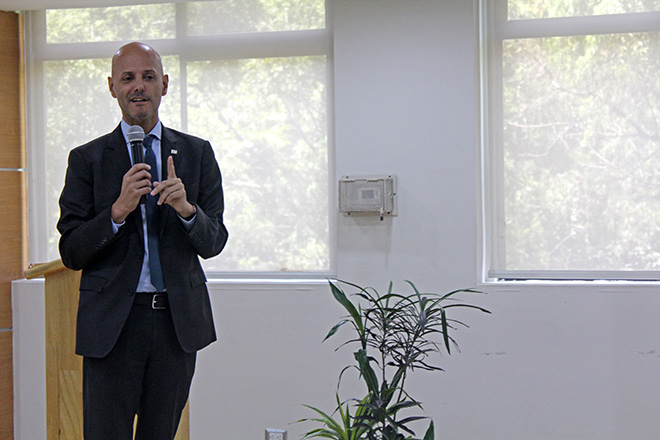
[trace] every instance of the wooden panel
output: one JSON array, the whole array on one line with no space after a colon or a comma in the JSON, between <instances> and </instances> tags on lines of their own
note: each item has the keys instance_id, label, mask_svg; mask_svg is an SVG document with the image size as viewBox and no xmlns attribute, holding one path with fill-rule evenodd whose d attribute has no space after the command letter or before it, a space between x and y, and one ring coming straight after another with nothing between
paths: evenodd
<instances>
[{"instance_id":1,"label":"wooden panel","mask_svg":"<svg viewBox=\"0 0 660 440\"><path fill-rule=\"evenodd\" d=\"M22 47L19 15L12 12L0 12L0 91L0 168L25 168L25 154L23 130L24 124L22 97L24 93L22 77ZM0 171L0 204L3 208L0 226L0 329L8 329L12 327L11 308L11 280L22 278L27 262L26 206L25 173L20 171ZM1 331L0 336L0 439L13 439L13 381L12 358L12 331Z\"/></svg>"},{"instance_id":2,"label":"wooden panel","mask_svg":"<svg viewBox=\"0 0 660 440\"><path fill-rule=\"evenodd\" d=\"M2 280L0 283L0 330L6 329L10 329L12 327L11 322L12 318L11 313L11 282L8 280ZM0 249L0 255L2 252ZM0 239L0 244L2 241ZM2 266L1 262L0 266Z\"/></svg>"},{"instance_id":3,"label":"wooden panel","mask_svg":"<svg viewBox=\"0 0 660 440\"><path fill-rule=\"evenodd\" d=\"M174 440L189 440L189 401L185 407L183 412L177 433Z\"/></svg>"},{"instance_id":4,"label":"wooden panel","mask_svg":"<svg viewBox=\"0 0 660 440\"><path fill-rule=\"evenodd\" d=\"M47 440L62 440L66 439L77 440L82 438L82 358L75 354L75 329L80 272L62 270L46 276L45 289L45 314L48 318L46 322L46 370L47 414Z\"/></svg>"},{"instance_id":5,"label":"wooden panel","mask_svg":"<svg viewBox=\"0 0 660 440\"><path fill-rule=\"evenodd\" d=\"M26 224L26 212L24 199L25 187L25 173L21 171L0 171L0 206L2 206L2 221L0 221L0 329L11 328L11 281L23 278L23 272L27 264L25 232Z\"/></svg>"},{"instance_id":6,"label":"wooden panel","mask_svg":"<svg viewBox=\"0 0 660 440\"><path fill-rule=\"evenodd\" d=\"M0 439L13 439L13 388L12 365L12 331L2 331L0 334Z\"/></svg>"},{"instance_id":7,"label":"wooden panel","mask_svg":"<svg viewBox=\"0 0 660 440\"><path fill-rule=\"evenodd\" d=\"M189 402L187 402L183 412L177 432L174 440L189 440ZM135 437L135 431L137 424L137 418L136 416L134 427L134 432L133 436Z\"/></svg>"},{"instance_id":8,"label":"wooden panel","mask_svg":"<svg viewBox=\"0 0 660 440\"><path fill-rule=\"evenodd\" d=\"M21 68L20 63L19 18L18 14L11 12L0 12L0 79L0 119L2 123L0 127L0 168L24 168L24 154L22 146L21 107L22 82L20 76Z\"/></svg>"}]
</instances>

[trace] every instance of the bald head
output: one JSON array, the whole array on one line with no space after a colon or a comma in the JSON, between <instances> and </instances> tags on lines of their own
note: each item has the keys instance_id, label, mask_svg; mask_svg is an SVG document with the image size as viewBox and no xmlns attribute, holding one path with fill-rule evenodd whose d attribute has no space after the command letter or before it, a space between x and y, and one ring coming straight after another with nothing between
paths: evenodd
<instances>
[{"instance_id":1,"label":"bald head","mask_svg":"<svg viewBox=\"0 0 660 440\"><path fill-rule=\"evenodd\" d=\"M150 60L157 68L160 75L163 75L163 70L162 61L159 53L153 48L146 44L138 42L131 42L119 48L112 58L112 76L116 78L116 69L122 59L136 56L140 57L144 57Z\"/></svg>"}]
</instances>

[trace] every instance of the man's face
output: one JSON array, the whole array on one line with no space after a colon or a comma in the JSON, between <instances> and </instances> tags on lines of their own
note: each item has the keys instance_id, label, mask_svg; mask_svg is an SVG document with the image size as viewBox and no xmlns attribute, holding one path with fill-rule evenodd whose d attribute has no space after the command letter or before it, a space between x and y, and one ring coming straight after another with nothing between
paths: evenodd
<instances>
[{"instance_id":1,"label":"man's face","mask_svg":"<svg viewBox=\"0 0 660 440\"><path fill-rule=\"evenodd\" d=\"M167 93L168 83L168 76L163 74L160 59L153 49L134 43L123 47L115 56L113 60L112 76L107 79L111 95L116 98L121 109L123 118L129 125L141 125L146 133L158 122L158 110L162 96Z\"/></svg>"}]
</instances>

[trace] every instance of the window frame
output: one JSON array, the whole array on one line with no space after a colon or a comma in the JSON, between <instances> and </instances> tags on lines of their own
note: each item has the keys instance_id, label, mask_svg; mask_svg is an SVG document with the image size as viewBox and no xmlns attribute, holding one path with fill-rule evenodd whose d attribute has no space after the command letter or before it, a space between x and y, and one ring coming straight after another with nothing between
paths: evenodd
<instances>
[{"instance_id":1,"label":"window frame","mask_svg":"<svg viewBox=\"0 0 660 440\"><path fill-rule=\"evenodd\" d=\"M480 208L481 282L553 281L586 282L603 281L660 282L660 271L626 271L604 270L600 271L566 270L510 270L497 268L505 261L504 212L503 92L502 53L503 41L513 39L601 35L625 33L660 32L660 11L620 14L507 20L507 0L478 0L479 79L480 95L480 179L481 201Z\"/></svg>"},{"instance_id":2,"label":"window frame","mask_svg":"<svg viewBox=\"0 0 660 440\"><path fill-rule=\"evenodd\" d=\"M329 266L328 270L298 272L242 271L207 271L208 277L229 279L254 278L259 279L276 278L305 279L334 276L336 269L336 218L332 214L335 210L336 188L334 182L334 96L331 1L325 0L325 28L305 30L241 33L196 36L188 35L186 27L186 3L172 2L175 8L176 26L175 38L139 40L145 43L157 46L162 57L177 56L180 62L180 71L175 73L180 84L181 120L181 131L188 132L186 89L186 64L197 61L206 61L307 56L324 56L326 60L328 197L328 252ZM45 82L44 65L49 61L108 58L126 41L113 41L74 43L46 43L46 10L22 11L24 18L25 58L25 85L27 172L29 251L30 261L45 261L49 258L47 246L49 234L45 222L38 220L46 217L47 206L44 188L47 184L45 156L46 134ZM90 2L86 7L92 8L101 7Z\"/></svg>"}]
</instances>

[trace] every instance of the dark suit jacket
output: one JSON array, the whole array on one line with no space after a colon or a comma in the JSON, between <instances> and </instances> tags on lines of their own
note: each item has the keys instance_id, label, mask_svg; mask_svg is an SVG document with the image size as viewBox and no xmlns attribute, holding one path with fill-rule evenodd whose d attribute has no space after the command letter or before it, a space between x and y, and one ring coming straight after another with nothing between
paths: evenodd
<instances>
[{"instance_id":1,"label":"dark suit jacket","mask_svg":"<svg viewBox=\"0 0 660 440\"><path fill-rule=\"evenodd\" d=\"M60 199L61 214L57 227L61 234L59 248L64 265L75 270L82 270L77 325L76 354L91 357L105 357L115 344L132 306L144 256L144 244L141 211L139 207L127 217L124 225L114 234L109 210L120 194L123 176L131 167L130 157L120 126L112 132L75 149L70 152L65 184ZM172 316L178 339L184 351L193 352L213 342L216 337L205 276L198 257L207 258L220 254L227 240L228 234L223 222L224 203L220 172L210 142L163 127L161 144L163 176L167 176L167 158L172 151L177 175L184 183L188 201L197 206L196 220L189 232L184 228L175 210L168 205L161 205L160 256Z\"/></svg>"}]
</instances>

